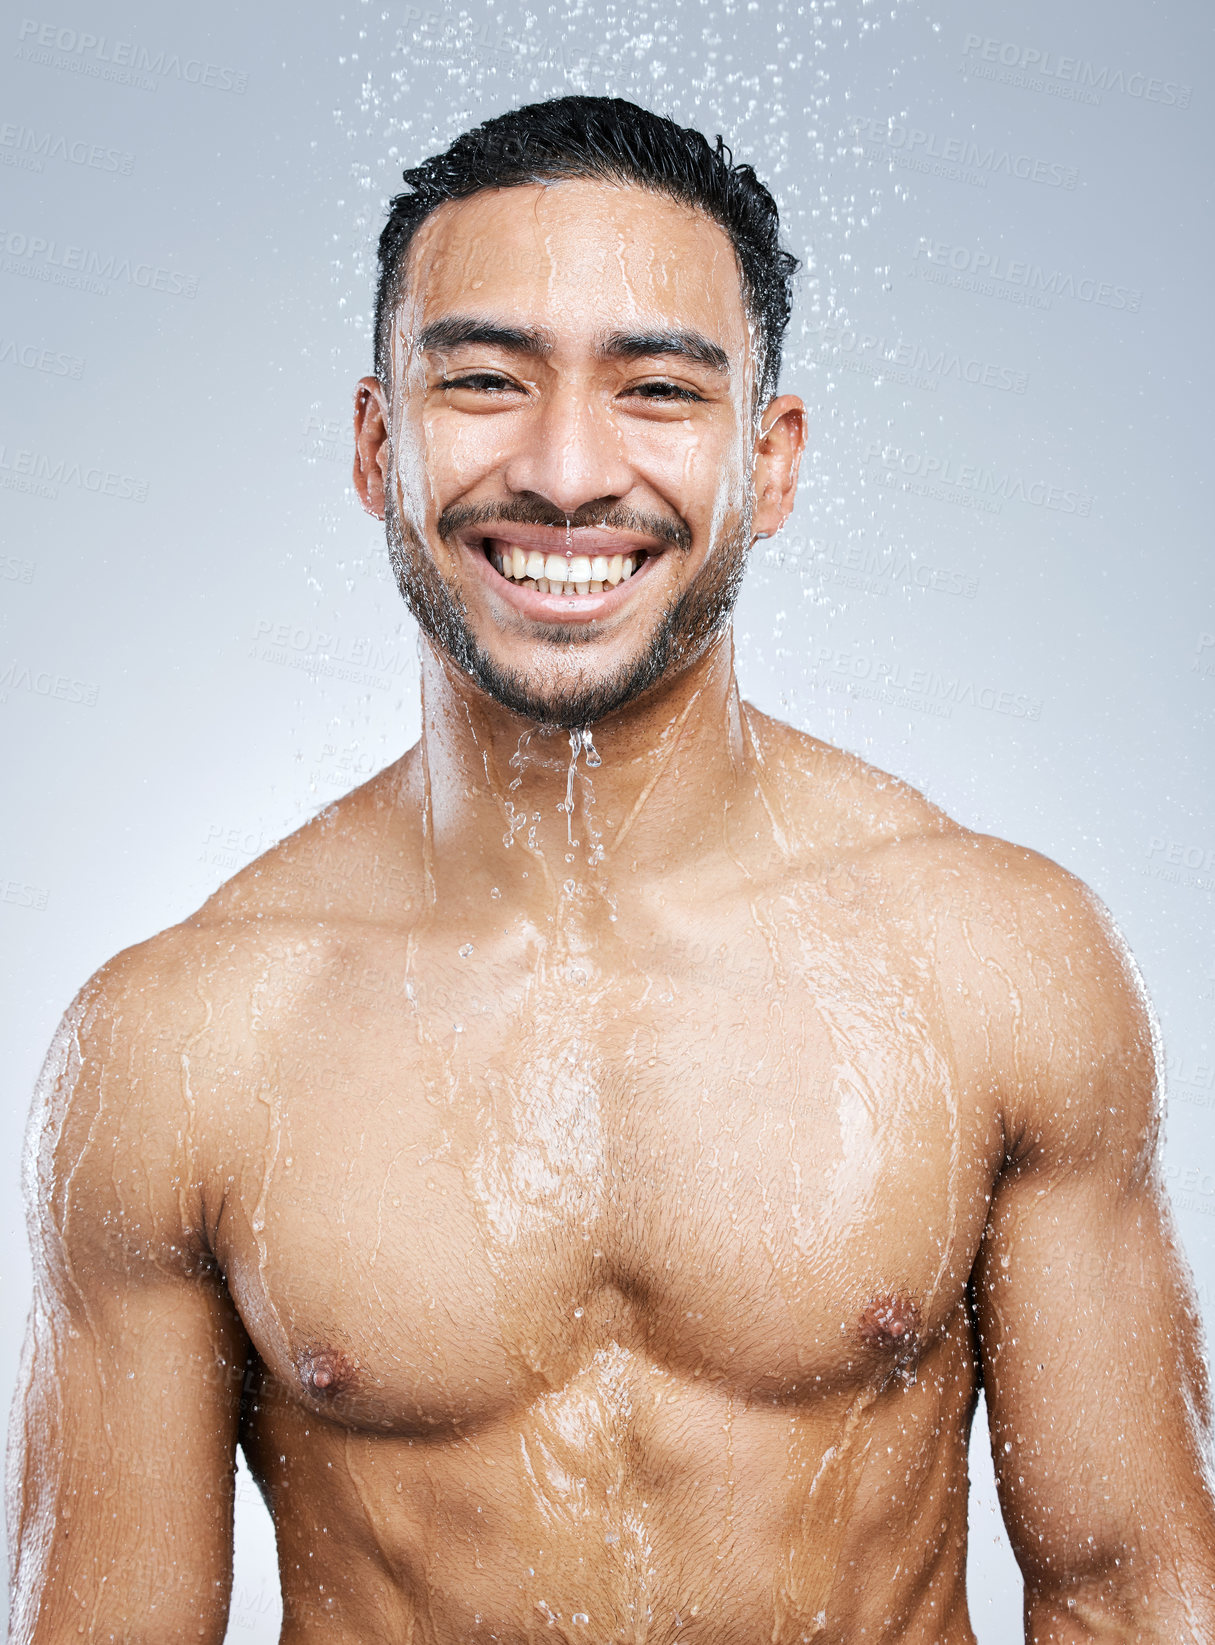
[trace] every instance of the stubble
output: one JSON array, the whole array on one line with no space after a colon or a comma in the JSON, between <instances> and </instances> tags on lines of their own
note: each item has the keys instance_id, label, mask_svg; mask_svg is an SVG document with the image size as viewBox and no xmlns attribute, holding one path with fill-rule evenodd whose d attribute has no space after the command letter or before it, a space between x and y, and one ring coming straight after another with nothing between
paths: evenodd
<instances>
[{"instance_id":1,"label":"stubble","mask_svg":"<svg viewBox=\"0 0 1215 1645\"><path fill-rule=\"evenodd\" d=\"M543 649L537 668L527 673L502 667L473 634L460 592L442 578L428 547L413 527L402 520L390 489L385 498L385 520L391 561L400 592L425 635L491 698L539 726L569 729L589 727L643 696L667 677L682 672L702 655L727 626L739 593L750 541L750 509L721 529L696 577L663 609L646 645L607 674L593 672L589 667L571 674L567 664L571 653L596 637L595 624L544 625L539 635ZM496 521L573 528L594 526L641 532L669 543L668 552L687 552L692 534L682 519L647 515L619 506L584 509L568 517L538 498L518 498L502 505L454 505L438 518L437 533L445 541L469 525ZM559 667L546 668L546 652Z\"/></svg>"}]
</instances>

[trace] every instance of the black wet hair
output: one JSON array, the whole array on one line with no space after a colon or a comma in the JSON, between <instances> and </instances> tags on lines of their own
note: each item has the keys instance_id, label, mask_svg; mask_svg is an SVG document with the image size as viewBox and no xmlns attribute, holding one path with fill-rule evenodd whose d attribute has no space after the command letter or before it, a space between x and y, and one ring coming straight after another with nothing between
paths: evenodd
<instances>
[{"instance_id":1,"label":"black wet hair","mask_svg":"<svg viewBox=\"0 0 1215 1645\"><path fill-rule=\"evenodd\" d=\"M779 245L779 214L773 197L748 164L736 164L720 134L712 147L704 135L623 99L577 95L528 105L491 119L458 137L447 150L403 172L407 190L394 198L379 243L379 271L375 315L375 361L377 377L387 385L391 374L391 321L401 297L408 248L420 224L442 204L488 190L561 180L594 179L646 188L702 210L725 230L735 250L746 307L757 332L757 393L761 405L776 391L782 345L791 310L791 282L799 261Z\"/></svg>"}]
</instances>

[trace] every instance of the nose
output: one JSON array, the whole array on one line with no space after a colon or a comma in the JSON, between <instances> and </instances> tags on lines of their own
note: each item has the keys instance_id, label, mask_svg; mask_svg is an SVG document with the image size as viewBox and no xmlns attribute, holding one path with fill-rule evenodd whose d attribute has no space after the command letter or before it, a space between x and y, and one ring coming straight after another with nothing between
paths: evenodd
<instances>
[{"instance_id":1,"label":"nose","mask_svg":"<svg viewBox=\"0 0 1215 1645\"><path fill-rule=\"evenodd\" d=\"M595 501L625 497L635 480L625 453L623 436L606 407L574 385L563 385L548 395L520 432L520 444L507 463L504 477L511 492L539 494L567 515Z\"/></svg>"}]
</instances>

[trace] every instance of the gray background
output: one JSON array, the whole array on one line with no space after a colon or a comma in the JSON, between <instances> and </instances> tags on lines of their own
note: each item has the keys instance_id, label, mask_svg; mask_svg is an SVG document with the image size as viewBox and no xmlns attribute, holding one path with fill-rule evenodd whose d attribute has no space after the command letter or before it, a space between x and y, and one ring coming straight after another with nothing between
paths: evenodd
<instances>
[{"instance_id":1,"label":"gray background","mask_svg":"<svg viewBox=\"0 0 1215 1645\"><path fill-rule=\"evenodd\" d=\"M83 979L112 952L187 914L231 871L415 738L416 651L373 524L356 509L348 482L350 384L367 367L372 238L401 168L490 112L564 90L616 91L726 137L778 193L790 245L807 257L784 377L811 405L811 458L794 523L755 561L738 618L742 676L758 703L911 779L963 820L1044 850L1093 884L1126 932L1158 1007L1172 1075L1166 1155L1174 1202L1209 1317L1215 1268L1211 751L1215 634L1207 528L1212 20L1204 3L848 3L662 5L560 0L538 21L514 0L449 9L216 4L197 9L80 3L3 24L0 252L0 482L3 510L0 718L6 745L0 924L8 951L3 1119L5 1321L2 1382L11 1385L28 1284L15 1155L31 1084L59 1014ZM1019 1580L999 1524L981 1414L974 1451L971 1607L984 1645L1020 1638ZM268 1520L243 1478L231 1639L273 1640L278 1603Z\"/></svg>"}]
</instances>

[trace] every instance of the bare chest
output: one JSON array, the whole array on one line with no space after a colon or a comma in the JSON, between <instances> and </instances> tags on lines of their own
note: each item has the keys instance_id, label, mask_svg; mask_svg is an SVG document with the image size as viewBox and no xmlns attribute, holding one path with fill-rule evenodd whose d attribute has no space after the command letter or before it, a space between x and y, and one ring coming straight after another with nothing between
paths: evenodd
<instances>
[{"instance_id":1,"label":"bare chest","mask_svg":"<svg viewBox=\"0 0 1215 1645\"><path fill-rule=\"evenodd\" d=\"M599 967L569 955L528 968L458 954L432 966L372 963L325 976L249 1076L218 1244L230 1287L262 1358L294 1397L323 1406L341 1391L348 1419L397 1432L432 1431L486 1421L569 1381L600 1352L621 1346L668 1375L717 1382L746 1398L795 1403L850 1381L908 1371L956 1309L983 1227L996 1153L992 1116L956 1063L931 988L915 968L826 948L809 957L787 931L771 945Z\"/></svg>"}]
</instances>

